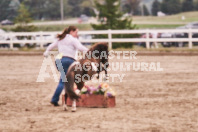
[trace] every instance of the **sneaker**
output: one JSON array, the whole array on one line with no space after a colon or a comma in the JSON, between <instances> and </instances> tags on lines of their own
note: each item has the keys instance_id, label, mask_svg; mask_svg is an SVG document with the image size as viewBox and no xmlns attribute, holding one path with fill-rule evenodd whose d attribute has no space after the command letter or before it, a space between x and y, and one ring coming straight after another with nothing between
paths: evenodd
<instances>
[{"instance_id":1,"label":"sneaker","mask_svg":"<svg viewBox=\"0 0 198 132\"><path fill-rule=\"evenodd\" d=\"M52 105L57 106L61 106L56 102L50 102Z\"/></svg>"}]
</instances>

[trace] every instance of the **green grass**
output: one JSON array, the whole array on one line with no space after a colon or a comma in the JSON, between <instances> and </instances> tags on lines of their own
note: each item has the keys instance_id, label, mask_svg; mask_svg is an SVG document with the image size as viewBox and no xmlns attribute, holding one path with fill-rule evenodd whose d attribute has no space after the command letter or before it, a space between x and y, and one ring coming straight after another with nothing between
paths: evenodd
<instances>
[{"instance_id":1,"label":"green grass","mask_svg":"<svg viewBox=\"0 0 198 132\"><path fill-rule=\"evenodd\" d=\"M71 25L46 25L44 26L37 26L38 29L36 30L41 31L60 31L65 30L63 29L67 27ZM80 30L84 31L89 30L91 30L92 29L90 24L72 24L75 26Z\"/></svg>"},{"instance_id":2,"label":"green grass","mask_svg":"<svg viewBox=\"0 0 198 132\"><path fill-rule=\"evenodd\" d=\"M35 26L37 27L36 31L61 31L65 29L65 28L69 26L70 25L62 25L58 24L60 25L49 25ZM75 26L81 30L81 31L92 30L92 28L90 24L72 24ZM6 31L12 31L12 29L16 26L0 26L0 29L2 29Z\"/></svg>"},{"instance_id":3,"label":"green grass","mask_svg":"<svg viewBox=\"0 0 198 132\"><path fill-rule=\"evenodd\" d=\"M167 22L182 23L186 23L196 21L198 21L198 16L197 18L198 11L194 11L192 12L188 12L180 13L175 15L171 15L162 17L148 16L134 16L133 19L135 23L142 22L160 22L158 23L162 22L165 23L165 22L169 23ZM186 19L184 20L181 19L182 16L185 16Z\"/></svg>"},{"instance_id":4,"label":"green grass","mask_svg":"<svg viewBox=\"0 0 198 132\"><path fill-rule=\"evenodd\" d=\"M11 31L12 29L12 28L16 27L11 25L7 26L1 26L0 24L0 29L2 29L6 31Z\"/></svg>"},{"instance_id":5,"label":"green grass","mask_svg":"<svg viewBox=\"0 0 198 132\"><path fill-rule=\"evenodd\" d=\"M198 15L197 17L198 11L194 11L192 12L187 12L174 15L166 16L162 17L150 16L133 16L133 23L135 23L139 29L173 29L179 26L182 26L190 22L198 21ZM66 26L67 28L70 24L68 25L62 25L59 24L55 25L49 25L37 26L37 31L62 31ZM73 24L71 25L74 25L78 27L81 31L92 30L92 28L90 24ZM11 29L15 27L13 26L0 26L0 28L4 29L4 30L8 31L13 30ZM185 20L181 20L182 15L183 17L184 15L186 19ZM70 20L72 19L76 20L78 18L70 18ZM40 21L33 21L36 22L42 22Z\"/></svg>"},{"instance_id":6,"label":"green grass","mask_svg":"<svg viewBox=\"0 0 198 132\"><path fill-rule=\"evenodd\" d=\"M182 24L168 24L170 25L162 24L157 24L159 25L153 24L136 24L139 29L173 29L177 27L184 25Z\"/></svg>"}]
</instances>

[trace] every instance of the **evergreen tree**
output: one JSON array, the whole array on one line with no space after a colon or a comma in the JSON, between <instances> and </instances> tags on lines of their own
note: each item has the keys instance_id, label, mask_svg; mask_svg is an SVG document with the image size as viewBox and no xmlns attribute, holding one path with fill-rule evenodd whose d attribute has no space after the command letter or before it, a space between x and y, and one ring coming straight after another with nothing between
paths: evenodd
<instances>
[{"instance_id":1,"label":"evergreen tree","mask_svg":"<svg viewBox=\"0 0 198 132\"><path fill-rule=\"evenodd\" d=\"M27 0L23 2L31 14L34 19L40 19L44 18L46 11L46 0L28 0L27 2Z\"/></svg>"},{"instance_id":2,"label":"evergreen tree","mask_svg":"<svg viewBox=\"0 0 198 132\"><path fill-rule=\"evenodd\" d=\"M88 7L84 7L82 13L88 16L92 16L94 14L93 9L92 9Z\"/></svg>"},{"instance_id":3,"label":"evergreen tree","mask_svg":"<svg viewBox=\"0 0 198 132\"><path fill-rule=\"evenodd\" d=\"M169 14L176 14L181 12L181 4L180 0L170 0L169 7Z\"/></svg>"},{"instance_id":4,"label":"evergreen tree","mask_svg":"<svg viewBox=\"0 0 198 132\"><path fill-rule=\"evenodd\" d=\"M133 15L139 15L140 16L142 14L141 7L139 6L134 10Z\"/></svg>"},{"instance_id":5,"label":"evergreen tree","mask_svg":"<svg viewBox=\"0 0 198 132\"><path fill-rule=\"evenodd\" d=\"M135 29L136 27L137 26L132 24L132 19L128 18L124 18L122 19L123 14L120 10L120 4L119 0L105 0L105 3L101 4L99 2L95 1L96 7L98 9L99 13L98 19L100 22L100 24L91 24L91 25L95 30L99 30L116 29ZM130 47L131 49L132 45L133 44L115 44L117 43L113 44L113 48L122 47L120 46ZM111 37L116 38L125 38L129 37L130 38L135 36L133 35L114 35ZM101 35L99 37L106 37L108 36Z\"/></svg>"},{"instance_id":6,"label":"evergreen tree","mask_svg":"<svg viewBox=\"0 0 198 132\"><path fill-rule=\"evenodd\" d=\"M24 3L28 10L31 14L32 18L39 20L42 19L49 19L56 20L61 18L60 11L60 0L24 0ZM65 15L72 16L70 11L71 11L72 8L69 4L68 6L68 1L70 0L63 0L64 12L64 17Z\"/></svg>"},{"instance_id":7,"label":"evergreen tree","mask_svg":"<svg viewBox=\"0 0 198 132\"><path fill-rule=\"evenodd\" d=\"M71 14L72 6L68 4L68 1L71 1L69 0L63 0L64 4L64 15L66 18L69 17L74 16Z\"/></svg>"},{"instance_id":8,"label":"evergreen tree","mask_svg":"<svg viewBox=\"0 0 198 132\"><path fill-rule=\"evenodd\" d=\"M44 19L48 19L55 20L60 19L61 15L60 14L60 0L18 0L26 6L32 17L32 18L37 20ZM92 16L92 8L90 0L63 0L64 14L65 17L78 17L82 14L85 14L89 16ZM1 3L1 0L0 1Z\"/></svg>"},{"instance_id":9,"label":"evergreen tree","mask_svg":"<svg viewBox=\"0 0 198 132\"><path fill-rule=\"evenodd\" d=\"M81 9L80 5L82 2L82 0L69 0L68 3L72 8L70 12L72 15L72 17L79 17L82 13L82 7Z\"/></svg>"},{"instance_id":10,"label":"evergreen tree","mask_svg":"<svg viewBox=\"0 0 198 132\"><path fill-rule=\"evenodd\" d=\"M16 16L18 7L19 3L18 4L18 5L15 5L15 2L11 0L0 0L0 21L7 19L14 20L12 19Z\"/></svg>"},{"instance_id":11,"label":"evergreen tree","mask_svg":"<svg viewBox=\"0 0 198 132\"><path fill-rule=\"evenodd\" d=\"M60 0L46 0L45 7L45 14L46 18L53 19L54 20L59 19L59 21L61 17L60 12Z\"/></svg>"},{"instance_id":12,"label":"evergreen tree","mask_svg":"<svg viewBox=\"0 0 198 132\"><path fill-rule=\"evenodd\" d=\"M194 5L193 0L184 0L182 4L182 11L184 12L189 11L193 11L194 9Z\"/></svg>"},{"instance_id":13,"label":"evergreen tree","mask_svg":"<svg viewBox=\"0 0 198 132\"><path fill-rule=\"evenodd\" d=\"M155 0L152 5L152 15L157 16L157 12L160 11L160 2L159 4L158 0Z\"/></svg>"},{"instance_id":14,"label":"evergreen tree","mask_svg":"<svg viewBox=\"0 0 198 132\"><path fill-rule=\"evenodd\" d=\"M22 3L26 1L27 0L19 0L20 3Z\"/></svg>"},{"instance_id":15,"label":"evergreen tree","mask_svg":"<svg viewBox=\"0 0 198 132\"><path fill-rule=\"evenodd\" d=\"M128 4L124 4L123 6L122 4L122 11L126 13L131 13L131 8Z\"/></svg>"},{"instance_id":16,"label":"evergreen tree","mask_svg":"<svg viewBox=\"0 0 198 132\"><path fill-rule=\"evenodd\" d=\"M198 11L198 1L196 2L195 3L194 9L197 11Z\"/></svg>"},{"instance_id":17,"label":"evergreen tree","mask_svg":"<svg viewBox=\"0 0 198 132\"><path fill-rule=\"evenodd\" d=\"M29 27L28 24L29 23L32 21L32 17L31 19L30 14L28 10L23 3L19 5L21 6L20 7L18 11L18 15L15 19L15 22L19 24L16 28L15 28L11 30L19 32L22 31L32 31L36 30L36 27L31 25Z\"/></svg>"},{"instance_id":18,"label":"evergreen tree","mask_svg":"<svg viewBox=\"0 0 198 132\"><path fill-rule=\"evenodd\" d=\"M130 11L128 12L133 15L137 14L141 14L140 13L139 7L140 9L139 5L141 0L125 0L126 2L124 7L128 8L126 9Z\"/></svg>"},{"instance_id":19,"label":"evergreen tree","mask_svg":"<svg viewBox=\"0 0 198 132\"><path fill-rule=\"evenodd\" d=\"M147 7L145 6L147 5L143 5L143 11L145 16L149 16L150 14Z\"/></svg>"},{"instance_id":20,"label":"evergreen tree","mask_svg":"<svg viewBox=\"0 0 198 132\"><path fill-rule=\"evenodd\" d=\"M86 14L88 16L92 16L94 14L93 7L94 2L92 5L92 1L88 0L83 0L80 6L82 9L82 14Z\"/></svg>"},{"instance_id":21,"label":"evergreen tree","mask_svg":"<svg viewBox=\"0 0 198 132\"><path fill-rule=\"evenodd\" d=\"M180 0L163 0L161 6L161 8L162 12L163 12L169 15L174 14L180 13L181 11L181 4Z\"/></svg>"},{"instance_id":22,"label":"evergreen tree","mask_svg":"<svg viewBox=\"0 0 198 132\"><path fill-rule=\"evenodd\" d=\"M167 14L169 13L168 8L168 2L171 0L163 0L161 4L161 11Z\"/></svg>"},{"instance_id":23,"label":"evergreen tree","mask_svg":"<svg viewBox=\"0 0 198 132\"><path fill-rule=\"evenodd\" d=\"M32 21L32 20L30 16L30 14L28 10L27 9L24 4L21 4L19 10L18 11L18 15L15 19L15 22L20 24L21 26L26 25L28 25L26 24Z\"/></svg>"},{"instance_id":24,"label":"evergreen tree","mask_svg":"<svg viewBox=\"0 0 198 132\"><path fill-rule=\"evenodd\" d=\"M101 4L96 1L96 8L98 9L99 13L98 19L100 22L100 24L99 25L95 24L92 24L92 26L93 28L98 30L113 29L133 29L137 26L136 25L132 25L132 19L127 18L123 19L120 18L124 15L123 14L120 10L120 5L119 0L106 0L104 4Z\"/></svg>"},{"instance_id":25,"label":"evergreen tree","mask_svg":"<svg viewBox=\"0 0 198 132\"><path fill-rule=\"evenodd\" d=\"M9 5L9 9L8 7L9 11L9 14L8 19L14 20L13 19L16 17L17 13L18 8L19 10L20 2L17 0L11 0L10 4Z\"/></svg>"},{"instance_id":26,"label":"evergreen tree","mask_svg":"<svg viewBox=\"0 0 198 132\"><path fill-rule=\"evenodd\" d=\"M9 10L8 12L9 5L11 0L0 0L0 15L1 13L0 17L0 21L1 21L5 19L7 19L8 14L9 16Z\"/></svg>"}]
</instances>

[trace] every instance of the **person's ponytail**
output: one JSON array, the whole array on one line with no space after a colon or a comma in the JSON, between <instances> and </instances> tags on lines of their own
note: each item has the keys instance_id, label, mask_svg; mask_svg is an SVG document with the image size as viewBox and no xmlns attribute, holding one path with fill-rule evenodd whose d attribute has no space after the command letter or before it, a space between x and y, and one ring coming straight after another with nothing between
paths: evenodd
<instances>
[{"instance_id":1,"label":"person's ponytail","mask_svg":"<svg viewBox=\"0 0 198 132\"><path fill-rule=\"evenodd\" d=\"M75 31L77 28L74 26L69 26L69 27L64 29L64 31L60 34L57 35L57 37L59 40L63 40L61 39L65 38L66 35L70 33L70 31Z\"/></svg>"},{"instance_id":2,"label":"person's ponytail","mask_svg":"<svg viewBox=\"0 0 198 132\"><path fill-rule=\"evenodd\" d=\"M70 33L68 32L68 28L65 28L65 29L62 33L57 35L57 39L58 37L60 41L61 40L66 36L66 34Z\"/></svg>"}]
</instances>

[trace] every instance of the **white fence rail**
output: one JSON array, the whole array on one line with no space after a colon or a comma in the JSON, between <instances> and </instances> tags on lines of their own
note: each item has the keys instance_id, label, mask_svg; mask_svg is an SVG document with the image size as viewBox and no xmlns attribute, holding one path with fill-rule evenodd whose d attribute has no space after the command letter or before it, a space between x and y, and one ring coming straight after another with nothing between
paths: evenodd
<instances>
[{"instance_id":1,"label":"white fence rail","mask_svg":"<svg viewBox=\"0 0 198 132\"><path fill-rule=\"evenodd\" d=\"M188 47L191 48L193 47L193 42L198 42L198 38L194 38L191 36L195 33L197 33L198 35L198 29L170 29L156 30L152 30L146 29L148 30L109 30L89 31L81 31L80 30L79 35L91 35L104 34L108 35L108 38L98 39L80 39L81 42L84 43L107 42L108 42L110 50L112 47L112 43L120 43L129 42L133 43L140 42L145 42L146 44L146 48L150 48L150 42L188 42ZM14 44L20 43L21 44L31 43L35 43L41 47L39 48L43 48L43 45L46 43L51 43L56 38L48 38L45 36L57 36L55 35L62 32L13 32L11 33L1 33L0 36L0 44L7 44L11 45L9 46L12 50ZM164 33L187 33L189 37L185 38L150 38L149 36L151 32ZM144 34L147 36L144 38L112 38L113 33L114 34ZM15 38L21 37L24 38L20 40Z\"/></svg>"}]
</instances>

